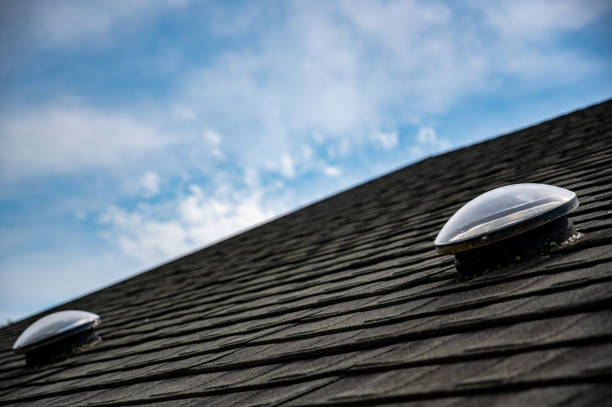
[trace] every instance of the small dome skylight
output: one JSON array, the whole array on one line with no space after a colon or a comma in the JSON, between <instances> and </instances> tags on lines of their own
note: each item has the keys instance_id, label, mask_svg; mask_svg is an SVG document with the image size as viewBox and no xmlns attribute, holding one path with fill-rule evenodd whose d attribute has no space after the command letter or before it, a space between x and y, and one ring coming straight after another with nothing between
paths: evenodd
<instances>
[{"instance_id":1,"label":"small dome skylight","mask_svg":"<svg viewBox=\"0 0 612 407\"><path fill-rule=\"evenodd\" d=\"M439 253L455 253L486 245L518 234L545 224L565 215L578 207L578 201L575 193L566 189L546 184L524 183L501 187L487 192L471 200L456 212L447 222L441 230L435 240L435 244Z\"/></svg>"},{"instance_id":2,"label":"small dome skylight","mask_svg":"<svg viewBox=\"0 0 612 407\"><path fill-rule=\"evenodd\" d=\"M501 187L487 192L469 201L451 217L440 231L434 242L438 253L447 254L454 253L456 258L455 265L460 275L466 279L493 268L547 251L550 245L564 240L573 235L576 230L566 215L578 207L579 203L575 193L566 189L545 184L525 183Z\"/></svg>"},{"instance_id":3,"label":"small dome skylight","mask_svg":"<svg viewBox=\"0 0 612 407\"><path fill-rule=\"evenodd\" d=\"M86 311L70 310L50 314L36 321L23 331L13 346L14 353L25 353L28 364L34 364L43 363L47 360L56 360L67 356L85 345L96 343L100 338L95 334L94 329L102 321L98 315Z\"/></svg>"}]
</instances>

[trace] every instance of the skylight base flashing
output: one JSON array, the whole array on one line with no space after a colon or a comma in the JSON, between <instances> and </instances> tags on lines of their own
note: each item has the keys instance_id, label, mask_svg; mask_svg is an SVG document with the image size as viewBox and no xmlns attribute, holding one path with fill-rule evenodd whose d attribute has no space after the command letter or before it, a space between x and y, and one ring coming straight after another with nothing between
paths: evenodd
<instances>
[{"instance_id":1,"label":"skylight base flashing","mask_svg":"<svg viewBox=\"0 0 612 407\"><path fill-rule=\"evenodd\" d=\"M31 367L34 367L63 360L92 346L93 346L102 340L95 332L93 328L86 330L52 343L34 349L25 353L26 364Z\"/></svg>"},{"instance_id":2,"label":"skylight base flashing","mask_svg":"<svg viewBox=\"0 0 612 407\"><path fill-rule=\"evenodd\" d=\"M574 235L576 231L573 224L566 215L552 222L543 225L524 233L481 247L461 252L455 254L455 265L460 279L468 280L484 274L490 271L514 264L518 264L544 255L551 252L551 250Z\"/></svg>"}]
</instances>

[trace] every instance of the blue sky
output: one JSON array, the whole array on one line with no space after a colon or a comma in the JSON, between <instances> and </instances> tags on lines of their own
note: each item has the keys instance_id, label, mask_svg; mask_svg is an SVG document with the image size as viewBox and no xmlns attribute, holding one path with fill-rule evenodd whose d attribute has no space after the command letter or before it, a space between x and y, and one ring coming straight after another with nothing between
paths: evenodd
<instances>
[{"instance_id":1,"label":"blue sky","mask_svg":"<svg viewBox=\"0 0 612 407\"><path fill-rule=\"evenodd\" d=\"M14 320L108 284L340 190L429 156L507 132L612 97L612 3L604 1L502 1L498 2L342 1L223 2L205 1L58 1L2 1L0 9L0 320Z\"/></svg>"}]
</instances>

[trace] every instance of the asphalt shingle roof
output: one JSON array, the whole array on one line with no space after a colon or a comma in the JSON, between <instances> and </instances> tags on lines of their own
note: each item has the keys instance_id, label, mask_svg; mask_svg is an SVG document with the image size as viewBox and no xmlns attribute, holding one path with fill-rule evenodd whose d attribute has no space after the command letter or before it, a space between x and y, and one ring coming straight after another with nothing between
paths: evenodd
<instances>
[{"instance_id":1,"label":"asphalt shingle roof","mask_svg":"<svg viewBox=\"0 0 612 407\"><path fill-rule=\"evenodd\" d=\"M146 404L153 406L370 405L374 404L439 406L506 405L600 405L612 397L612 103L608 101L504 136L416 163L176 260L51 310L82 309L100 314L104 323L96 330L104 340L96 346L65 361L30 369L10 349L19 333L42 314L0 329L0 403L28 406L117 406ZM520 182L548 183L576 191L582 205L569 216L583 237L536 259L498 269L469 281L458 280L451 255L437 255L432 241L446 220L468 200L495 187Z\"/></svg>"}]
</instances>

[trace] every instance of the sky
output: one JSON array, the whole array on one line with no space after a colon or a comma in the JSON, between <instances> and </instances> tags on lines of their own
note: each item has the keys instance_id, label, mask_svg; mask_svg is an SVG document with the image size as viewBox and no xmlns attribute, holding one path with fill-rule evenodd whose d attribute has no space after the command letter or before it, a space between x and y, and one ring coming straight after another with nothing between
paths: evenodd
<instances>
[{"instance_id":1,"label":"sky","mask_svg":"<svg viewBox=\"0 0 612 407\"><path fill-rule=\"evenodd\" d=\"M612 97L612 2L608 1L322 1L191 1L187 0L25 1L0 2L0 322L21 318L122 279L354 185L430 156L515 130Z\"/></svg>"}]
</instances>

